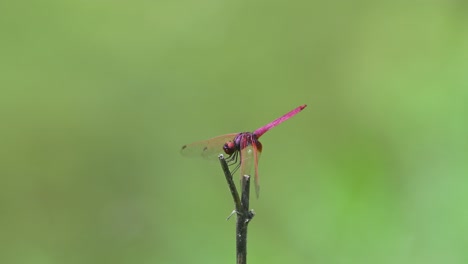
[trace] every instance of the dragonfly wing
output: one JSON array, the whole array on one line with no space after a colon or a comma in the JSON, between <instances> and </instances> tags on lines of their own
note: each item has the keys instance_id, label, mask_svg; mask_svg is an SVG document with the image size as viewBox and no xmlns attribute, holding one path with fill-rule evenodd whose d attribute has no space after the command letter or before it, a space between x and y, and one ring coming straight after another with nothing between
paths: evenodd
<instances>
[{"instance_id":1,"label":"dragonfly wing","mask_svg":"<svg viewBox=\"0 0 468 264\"><path fill-rule=\"evenodd\" d=\"M248 175L251 176L252 167L255 167L255 172L254 180L256 188L257 198L258 196L258 190L259 192L258 183L258 173L257 167L259 155L259 148L255 144L250 138L244 137L241 142L241 161L240 176Z\"/></svg>"},{"instance_id":2,"label":"dragonfly wing","mask_svg":"<svg viewBox=\"0 0 468 264\"><path fill-rule=\"evenodd\" d=\"M206 159L216 159L219 154L224 154L223 146L226 142L234 140L235 136L239 133L231 133L233 134L228 134L212 138L207 140L196 142L182 146L181 150L181 154L184 156L191 157L196 156L200 156Z\"/></svg>"},{"instance_id":3,"label":"dragonfly wing","mask_svg":"<svg viewBox=\"0 0 468 264\"><path fill-rule=\"evenodd\" d=\"M240 175L242 178L245 174L251 176L251 171L254 164L254 150L251 144L241 149L241 160L240 171Z\"/></svg>"},{"instance_id":4,"label":"dragonfly wing","mask_svg":"<svg viewBox=\"0 0 468 264\"><path fill-rule=\"evenodd\" d=\"M258 165L261 153L261 144L259 147L257 144L253 144L253 146L254 164L255 176L254 178L255 188L257 199L259 198L260 186L259 182Z\"/></svg>"}]
</instances>

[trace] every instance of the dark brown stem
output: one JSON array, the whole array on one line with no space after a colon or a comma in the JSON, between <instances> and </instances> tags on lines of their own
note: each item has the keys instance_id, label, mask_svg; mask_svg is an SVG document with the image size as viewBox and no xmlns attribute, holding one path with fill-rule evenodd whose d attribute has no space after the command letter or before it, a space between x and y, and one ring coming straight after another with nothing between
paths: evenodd
<instances>
[{"instance_id":1,"label":"dark brown stem","mask_svg":"<svg viewBox=\"0 0 468 264\"><path fill-rule=\"evenodd\" d=\"M219 159L226 179L234 201L235 207L236 212L240 212L242 209L241 201L235 185L233 181L233 178L228 166L228 165L223 155L219 155Z\"/></svg>"},{"instance_id":2,"label":"dark brown stem","mask_svg":"<svg viewBox=\"0 0 468 264\"><path fill-rule=\"evenodd\" d=\"M232 179L232 175L229 170L228 166L222 154L219 158L222 167L235 204L237 216L236 231L236 248L237 264L247 264L247 230L248 224L255 215L253 210L249 211L250 185L250 176L244 175L241 180L242 194L240 199L235 185Z\"/></svg>"}]
</instances>

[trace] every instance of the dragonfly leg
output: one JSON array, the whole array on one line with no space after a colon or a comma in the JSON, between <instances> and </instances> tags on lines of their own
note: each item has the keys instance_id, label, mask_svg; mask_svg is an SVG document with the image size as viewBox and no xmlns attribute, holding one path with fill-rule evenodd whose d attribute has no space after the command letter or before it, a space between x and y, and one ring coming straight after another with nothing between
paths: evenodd
<instances>
[{"instance_id":1,"label":"dragonfly leg","mask_svg":"<svg viewBox=\"0 0 468 264\"><path fill-rule=\"evenodd\" d=\"M240 151L236 151L226 159L227 162L229 166L231 166L235 165L235 167L231 170L231 174L233 174L238 170L240 166L240 162L238 162L239 152Z\"/></svg>"},{"instance_id":2,"label":"dragonfly leg","mask_svg":"<svg viewBox=\"0 0 468 264\"><path fill-rule=\"evenodd\" d=\"M235 152L229 156L226 160L229 166L230 165L231 165L237 162L238 151L237 153L237 151Z\"/></svg>"},{"instance_id":3,"label":"dragonfly leg","mask_svg":"<svg viewBox=\"0 0 468 264\"><path fill-rule=\"evenodd\" d=\"M233 174L239 169L241 164L239 163L237 163L233 170L232 169L231 174Z\"/></svg>"}]
</instances>

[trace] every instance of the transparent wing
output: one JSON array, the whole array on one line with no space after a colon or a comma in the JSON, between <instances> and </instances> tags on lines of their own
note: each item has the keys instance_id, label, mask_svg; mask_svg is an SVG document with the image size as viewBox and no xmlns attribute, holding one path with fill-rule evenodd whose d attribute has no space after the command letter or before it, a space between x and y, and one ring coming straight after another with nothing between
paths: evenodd
<instances>
[{"instance_id":1,"label":"transparent wing","mask_svg":"<svg viewBox=\"0 0 468 264\"><path fill-rule=\"evenodd\" d=\"M182 146L181 151L180 151L183 156L192 157L196 156L200 156L206 159L217 159L218 154L224 154L223 146L226 142L234 140L234 139L238 133L231 133L233 134L228 134L212 138L207 140L196 142Z\"/></svg>"},{"instance_id":2,"label":"transparent wing","mask_svg":"<svg viewBox=\"0 0 468 264\"><path fill-rule=\"evenodd\" d=\"M240 176L247 175L252 176L252 168L254 168L254 178L255 188L257 199L259 196L259 183L258 166L258 162L260 157L261 151L261 145L258 146L257 144L246 137L241 143L241 153Z\"/></svg>"},{"instance_id":3,"label":"transparent wing","mask_svg":"<svg viewBox=\"0 0 468 264\"><path fill-rule=\"evenodd\" d=\"M251 176L252 167L254 166L254 149L252 145L248 145L242 148L241 146L241 158L240 175L242 178L245 174Z\"/></svg>"},{"instance_id":4,"label":"transparent wing","mask_svg":"<svg viewBox=\"0 0 468 264\"><path fill-rule=\"evenodd\" d=\"M259 198L260 186L259 182L258 165L261 153L262 146L261 145L260 142L258 142L260 145L254 144L253 143L254 157L254 162L255 176L254 180L255 184L255 188L257 199Z\"/></svg>"}]
</instances>

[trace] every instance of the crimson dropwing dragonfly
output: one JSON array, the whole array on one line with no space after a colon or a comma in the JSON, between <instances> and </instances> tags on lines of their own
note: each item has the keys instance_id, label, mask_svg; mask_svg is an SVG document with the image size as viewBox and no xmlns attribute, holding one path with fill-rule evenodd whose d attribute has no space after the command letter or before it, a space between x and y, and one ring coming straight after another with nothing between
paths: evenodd
<instances>
[{"instance_id":1,"label":"crimson dropwing dragonfly","mask_svg":"<svg viewBox=\"0 0 468 264\"><path fill-rule=\"evenodd\" d=\"M240 175L250 175L253 164L255 175L254 180L257 199L259 195L259 186L258 163L262 149L262 145L258 139L269 130L297 114L304 109L307 105L304 104L296 108L273 121L259 128L253 132L245 132L228 134L216 137L206 140L182 146L181 153L185 156L201 156L209 159L214 158L223 152L229 156L225 159L230 166L235 164L235 166L231 173L233 174L240 168Z\"/></svg>"}]
</instances>

